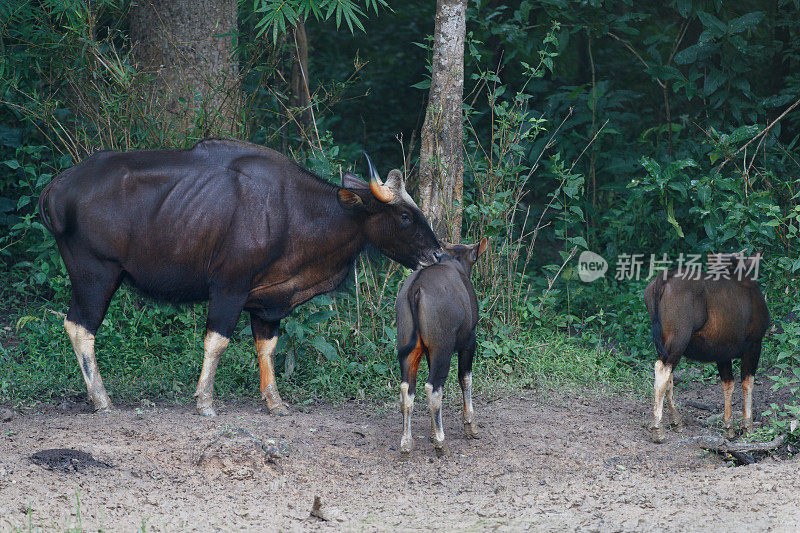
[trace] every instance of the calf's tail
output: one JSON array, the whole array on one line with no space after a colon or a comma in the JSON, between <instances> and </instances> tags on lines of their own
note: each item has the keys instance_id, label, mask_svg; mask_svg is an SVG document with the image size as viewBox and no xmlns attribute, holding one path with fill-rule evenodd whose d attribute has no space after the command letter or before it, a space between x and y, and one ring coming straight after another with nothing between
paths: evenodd
<instances>
[{"instance_id":1,"label":"calf's tail","mask_svg":"<svg viewBox=\"0 0 800 533\"><path fill-rule=\"evenodd\" d=\"M409 342L405 345L398 348L398 357L402 359L406 358L411 352L416 347L419 333L418 316L419 289L415 287L407 295L412 318L412 329Z\"/></svg>"},{"instance_id":2,"label":"calf's tail","mask_svg":"<svg viewBox=\"0 0 800 533\"><path fill-rule=\"evenodd\" d=\"M654 287L654 301L653 305L654 309L652 320L652 327L651 331L654 344L660 359L666 361L669 355L663 343L663 330L659 311L661 298L663 291L663 281Z\"/></svg>"},{"instance_id":3,"label":"calf's tail","mask_svg":"<svg viewBox=\"0 0 800 533\"><path fill-rule=\"evenodd\" d=\"M666 360L669 357L662 340L663 334L662 326L657 306L653 319L652 326L652 333L653 341L659 356L662 360Z\"/></svg>"}]
</instances>

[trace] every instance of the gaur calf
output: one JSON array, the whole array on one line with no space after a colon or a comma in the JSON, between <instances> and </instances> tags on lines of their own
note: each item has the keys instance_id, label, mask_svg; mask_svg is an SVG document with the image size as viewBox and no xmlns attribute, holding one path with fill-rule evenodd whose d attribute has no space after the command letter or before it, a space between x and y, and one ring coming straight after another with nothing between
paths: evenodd
<instances>
[{"instance_id":1,"label":"gaur calf","mask_svg":"<svg viewBox=\"0 0 800 533\"><path fill-rule=\"evenodd\" d=\"M404 282L396 301L396 310L398 357L401 371L400 404L403 417L403 432L401 440L401 452L408 455L412 450L411 418L418 370L423 354L428 361L429 375L425 387L432 424L432 440L437 453L444 453L444 436L441 413L442 405L442 387L446 380L453 352L458 352L458 373L463 395L463 422L467 438L478 438L471 397L472 381L471 372L476 343L475 329L478 319L477 297L469 279L472 267L489 245L485 237L476 245L455 245L443 243L445 253L436 264L417 270Z\"/></svg>"},{"instance_id":2,"label":"gaur calf","mask_svg":"<svg viewBox=\"0 0 800 533\"><path fill-rule=\"evenodd\" d=\"M764 296L751 275L760 257L743 258L736 254L716 254L716 261L730 266L716 271L715 276L708 272L671 270L656 277L646 286L644 299L651 320L653 340L658 354L654 374L654 388L655 392L651 439L658 444L666 439L661 417L665 393L670 411L670 421L679 431L682 426L674 399L672 374L682 355L700 362L715 362L721 379L724 398L723 422L727 438L734 438L731 406L734 383L732 360L741 358L741 375L743 395L743 427L746 433L753 428L752 399L754 377L758 364L763 339L769 323L769 316Z\"/></svg>"}]
</instances>

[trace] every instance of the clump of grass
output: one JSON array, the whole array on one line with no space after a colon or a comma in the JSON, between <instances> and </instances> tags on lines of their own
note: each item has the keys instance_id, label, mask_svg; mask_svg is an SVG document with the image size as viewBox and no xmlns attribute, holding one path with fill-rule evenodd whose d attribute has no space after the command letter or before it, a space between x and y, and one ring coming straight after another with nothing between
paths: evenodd
<instances>
[{"instance_id":1,"label":"clump of grass","mask_svg":"<svg viewBox=\"0 0 800 533\"><path fill-rule=\"evenodd\" d=\"M337 347L337 356L330 359L307 343L310 333L299 339L295 331L319 306L312 302L285 323L283 347L277 358L279 386L288 400L299 403L316 401L335 402L358 399L382 402L393 400L397 393L397 361L393 335L394 291L386 290L380 299L365 298L360 290L357 303L354 286L332 299L333 316L310 329ZM146 302L124 287L114 300L97 336L98 365L112 399L117 403L137 404L143 399L190 404L201 366L205 304L177 307ZM636 369L613 355L560 332L539 328L513 339L492 336L481 324L474 368L475 388L488 394L500 389L527 387L593 386L599 382L620 390L637 386L641 376ZM0 403L27 404L85 397L85 386L62 323L66 297L16 316L15 343L8 343L11 336L7 331L0 354ZM246 316L242 318L218 369L216 395L221 399L258 399L258 366ZM454 394L458 392L455 357L448 385ZM352 315L357 307L362 312L361 328L356 332ZM369 284L365 275L360 282L371 290L382 290L382 286ZM428 370L422 365L418 386L423 386ZM285 359L294 358L292 373L286 371ZM396 285L403 276L396 271L390 284Z\"/></svg>"}]
</instances>

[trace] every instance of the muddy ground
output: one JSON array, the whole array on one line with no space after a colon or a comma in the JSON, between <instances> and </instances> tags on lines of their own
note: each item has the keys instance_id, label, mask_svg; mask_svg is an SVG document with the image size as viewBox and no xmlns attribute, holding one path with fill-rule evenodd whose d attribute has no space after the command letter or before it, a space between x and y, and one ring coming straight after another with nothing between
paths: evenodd
<instances>
[{"instance_id":1,"label":"muddy ground","mask_svg":"<svg viewBox=\"0 0 800 533\"><path fill-rule=\"evenodd\" d=\"M260 405L226 403L215 420L200 418L187 406L122 407L109 414L90 414L84 404L40 407L38 412L15 412L12 420L0 423L0 530L39 528L49 531L77 527L119 531L150 530L425 530L435 527L447 530L624 531L800 531L800 462L790 457L768 457L753 465L734 467L731 462L695 447L686 438L716 431L698 423L708 412L683 407L689 425L682 434L669 433L666 444L650 444L646 427L648 400L583 391L547 392L533 390L502 395L491 401L478 396L475 408L483 438L469 442L462 436L458 398L450 398L444 411L449 454L438 459L427 439L429 420L418 394L414 421L415 453L403 462L397 450L401 420L394 406L359 404L314 407L279 418L268 415ZM679 388L678 399L720 404L718 387ZM756 414L766 409L765 384L757 381ZM65 457L56 452L34 453L63 448L87 452L93 457Z\"/></svg>"}]
</instances>

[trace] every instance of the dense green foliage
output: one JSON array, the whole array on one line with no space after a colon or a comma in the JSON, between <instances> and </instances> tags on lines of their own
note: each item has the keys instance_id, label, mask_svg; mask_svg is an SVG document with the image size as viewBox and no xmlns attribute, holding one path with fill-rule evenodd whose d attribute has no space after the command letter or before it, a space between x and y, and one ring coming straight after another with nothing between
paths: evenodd
<instances>
[{"instance_id":1,"label":"dense green foliage","mask_svg":"<svg viewBox=\"0 0 800 533\"><path fill-rule=\"evenodd\" d=\"M795 404L773 406L773 413L797 417L800 262L800 159L798 151L800 83L799 5L795 0L751 1L678 0L663 2L545 0L505 3L492 0L469 2L465 98L465 240L472 242L484 233L492 238L492 251L477 265L476 284L482 304L478 372L487 381L591 380L594 374L613 382L647 374L654 355L642 293L646 281L614 280L615 260L621 254L704 254L709 251L764 250L762 281L778 332L767 340L762 367L772 367L775 384L791 391ZM84 390L56 316L66 310L68 281L51 239L35 219L35 198L52 176L94 150L189 145L210 132L200 116L191 132L157 129L140 89L146 80L131 62L125 1L17 2L0 6L0 254L2 258L4 338L0 358L0 401L55 397ZM384 170L408 160L412 179L425 103L435 3L273 1L241 2L237 44L246 102L239 120L243 137L291 153L321 175L335 178L366 148ZM362 259L345 292L315 300L283 323L281 346L282 386L292 385L297 401L319 396L346 398L393 394L395 381L393 301L404 272L382 260ZM182 309L156 305L124 290L117 298L99 335L99 362L114 395L133 398L141 394L187 401L199 366L203 305ZM280 37L298 16L305 17L317 132L311 142L292 127L288 80L291 44ZM256 394L256 365L244 320L220 370L218 385L226 394ZM586 248L602 254L611 263L607 277L587 285L577 279L574 256Z\"/></svg>"}]
</instances>

